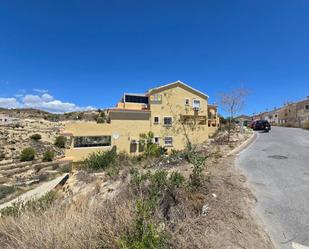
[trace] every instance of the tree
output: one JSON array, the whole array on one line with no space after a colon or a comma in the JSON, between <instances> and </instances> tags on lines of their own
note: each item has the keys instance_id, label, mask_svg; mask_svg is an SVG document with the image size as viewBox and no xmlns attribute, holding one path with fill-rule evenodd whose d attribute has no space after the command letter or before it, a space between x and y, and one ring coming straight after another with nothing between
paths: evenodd
<instances>
[{"instance_id":1,"label":"tree","mask_svg":"<svg viewBox=\"0 0 309 249\"><path fill-rule=\"evenodd\" d=\"M222 93L220 97L221 108L226 112L229 114L228 121L227 129L228 133L228 141L230 141L230 137L232 129L232 122L234 119L235 115L239 113L243 108L245 104L245 99L248 94L248 90L243 88L239 88L233 90L229 92Z\"/></svg>"}]
</instances>

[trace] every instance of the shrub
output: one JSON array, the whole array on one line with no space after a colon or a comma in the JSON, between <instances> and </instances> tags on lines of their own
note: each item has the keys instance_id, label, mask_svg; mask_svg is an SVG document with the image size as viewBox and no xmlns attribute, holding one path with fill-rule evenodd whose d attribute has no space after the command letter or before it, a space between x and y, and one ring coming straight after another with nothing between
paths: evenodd
<instances>
[{"instance_id":1,"label":"shrub","mask_svg":"<svg viewBox=\"0 0 309 249\"><path fill-rule=\"evenodd\" d=\"M85 167L91 170L95 170L105 169L109 167L110 166L115 165L117 161L117 157L116 148L114 148L108 151L103 151L95 152L91 154L85 159L84 163Z\"/></svg>"},{"instance_id":2,"label":"shrub","mask_svg":"<svg viewBox=\"0 0 309 249\"><path fill-rule=\"evenodd\" d=\"M97 123L105 123L105 119L103 117L99 117L96 119Z\"/></svg>"},{"instance_id":3,"label":"shrub","mask_svg":"<svg viewBox=\"0 0 309 249\"><path fill-rule=\"evenodd\" d=\"M72 171L72 167L73 168L71 163L70 163L63 165L59 167L60 171L63 173L70 173Z\"/></svg>"},{"instance_id":4,"label":"shrub","mask_svg":"<svg viewBox=\"0 0 309 249\"><path fill-rule=\"evenodd\" d=\"M151 214L152 210L149 207L147 201L138 201L136 205L136 215L133 227L129 233L125 237L119 241L119 248L124 249L130 249L128 248L137 249L147 249L151 248L156 249L160 249L167 248L168 235L164 231L160 231L155 223L151 219Z\"/></svg>"},{"instance_id":5,"label":"shrub","mask_svg":"<svg viewBox=\"0 0 309 249\"><path fill-rule=\"evenodd\" d=\"M153 132L150 131L146 134L140 134L140 144L144 149L144 156L147 157L158 157L162 155L166 154L167 150L163 147L159 146L158 144L154 143L154 136Z\"/></svg>"},{"instance_id":6,"label":"shrub","mask_svg":"<svg viewBox=\"0 0 309 249\"><path fill-rule=\"evenodd\" d=\"M31 161L35 159L35 155L36 153L34 149L30 147L23 149L20 156L20 161Z\"/></svg>"},{"instance_id":7,"label":"shrub","mask_svg":"<svg viewBox=\"0 0 309 249\"><path fill-rule=\"evenodd\" d=\"M54 152L50 150L48 150L44 152L42 161L44 162L48 162L53 161L54 157Z\"/></svg>"},{"instance_id":8,"label":"shrub","mask_svg":"<svg viewBox=\"0 0 309 249\"><path fill-rule=\"evenodd\" d=\"M203 171L205 162L207 160L208 156L206 156L197 151L196 147L192 147L189 149L188 147L186 154L187 161L193 164L193 170L191 174L190 173L190 178L189 187L192 189L190 190L195 190L200 187L202 186L204 179Z\"/></svg>"},{"instance_id":9,"label":"shrub","mask_svg":"<svg viewBox=\"0 0 309 249\"><path fill-rule=\"evenodd\" d=\"M164 199L175 198L173 191L184 183L185 179L180 173L176 172L172 173L168 178L168 172L164 170L159 170L153 173L149 172L145 174L141 174L136 170L131 170L132 175L131 182L137 191L137 196L141 197L136 202L136 214L134 220L133 226L119 242L119 247L125 249L133 248L136 249L159 248L168 248L168 241L169 235L160 225L155 217L155 211L158 207L159 204L163 208ZM138 191L144 192L142 194ZM167 207L163 209L169 209Z\"/></svg>"},{"instance_id":10,"label":"shrub","mask_svg":"<svg viewBox=\"0 0 309 249\"><path fill-rule=\"evenodd\" d=\"M41 138L42 138L40 134L34 134L30 136L31 139L37 141L41 140Z\"/></svg>"},{"instance_id":11,"label":"shrub","mask_svg":"<svg viewBox=\"0 0 309 249\"><path fill-rule=\"evenodd\" d=\"M55 143L54 143L57 147L61 148L65 148L67 140L67 138L63 136L60 136L56 137Z\"/></svg>"},{"instance_id":12,"label":"shrub","mask_svg":"<svg viewBox=\"0 0 309 249\"><path fill-rule=\"evenodd\" d=\"M177 172L173 172L170 177L170 182L171 186L176 187L178 188L183 186L185 181L185 179L181 173Z\"/></svg>"},{"instance_id":13,"label":"shrub","mask_svg":"<svg viewBox=\"0 0 309 249\"><path fill-rule=\"evenodd\" d=\"M9 195L10 194L16 191L16 188L12 186L10 186L0 185L0 199L2 199Z\"/></svg>"},{"instance_id":14,"label":"shrub","mask_svg":"<svg viewBox=\"0 0 309 249\"><path fill-rule=\"evenodd\" d=\"M15 217L20 215L27 210L29 210L33 212L36 212L40 210L45 210L53 204L56 199L57 195L58 194L54 191L50 191L38 199L34 200L30 200L26 202L18 201L19 202L14 202L12 205L5 208L1 210L0 211L1 216L15 216Z\"/></svg>"}]
</instances>

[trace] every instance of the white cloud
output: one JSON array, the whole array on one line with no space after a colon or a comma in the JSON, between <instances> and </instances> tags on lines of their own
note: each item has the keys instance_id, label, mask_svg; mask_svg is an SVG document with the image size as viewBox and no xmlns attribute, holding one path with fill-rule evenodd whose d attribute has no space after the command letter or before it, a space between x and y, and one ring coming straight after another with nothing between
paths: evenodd
<instances>
[{"instance_id":1,"label":"white cloud","mask_svg":"<svg viewBox=\"0 0 309 249\"><path fill-rule=\"evenodd\" d=\"M17 108L21 107L20 103L18 102L16 98L0 98L0 107L7 108Z\"/></svg>"},{"instance_id":2,"label":"white cloud","mask_svg":"<svg viewBox=\"0 0 309 249\"><path fill-rule=\"evenodd\" d=\"M21 94L15 94L14 97L19 98L23 97L25 95Z\"/></svg>"},{"instance_id":3,"label":"white cloud","mask_svg":"<svg viewBox=\"0 0 309 249\"><path fill-rule=\"evenodd\" d=\"M35 92L40 93L46 93L49 91L45 89L38 89L36 88L32 90Z\"/></svg>"},{"instance_id":4,"label":"white cloud","mask_svg":"<svg viewBox=\"0 0 309 249\"><path fill-rule=\"evenodd\" d=\"M49 94L45 93L41 95L26 94L28 95L18 96L21 98L18 100L15 98L0 98L0 107L9 108L32 108L39 109L55 113L60 113L77 111L90 110L94 109L96 108L90 106L84 107L80 107L73 103L65 102L60 101L62 100L57 100L52 96Z\"/></svg>"},{"instance_id":5,"label":"white cloud","mask_svg":"<svg viewBox=\"0 0 309 249\"><path fill-rule=\"evenodd\" d=\"M54 99L53 96L49 95L51 94L44 93L41 98L45 101L48 102L48 101L52 101Z\"/></svg>"}]
</instances>

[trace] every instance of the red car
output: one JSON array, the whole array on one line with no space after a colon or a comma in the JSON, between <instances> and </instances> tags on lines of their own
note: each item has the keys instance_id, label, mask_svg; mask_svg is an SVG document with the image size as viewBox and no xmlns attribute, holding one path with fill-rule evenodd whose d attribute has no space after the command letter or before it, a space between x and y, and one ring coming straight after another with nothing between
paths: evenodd
<instances>
[{"instance_id":1,"label":"red car","mask_svg":"<svg viewBox=\"0 0 309 249\"><path fill-rule=\"evenodd\" d=\"M251 122L249 127L252 129L254 129L254 128L256 121L253 121Z\"/></svg>"}]
</instances>

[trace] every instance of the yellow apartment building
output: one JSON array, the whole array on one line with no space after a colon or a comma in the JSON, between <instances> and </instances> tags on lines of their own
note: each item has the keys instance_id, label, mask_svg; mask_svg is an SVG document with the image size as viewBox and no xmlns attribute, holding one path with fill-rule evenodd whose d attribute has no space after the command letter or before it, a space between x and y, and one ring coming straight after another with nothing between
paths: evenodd
<instances>
[{"instance_id":1,"label":"yellow apartment building","mask_svg":"<svg viewBox=\"0 0 309 249\"><path fill-rule=\"evenodd\" d=\"M79 121L67 123L62 134L69 137L64 160L80 161L84 159L91 153L103 150L109 150L115 146L118 151L123 151L133 155L143 152L139 144L140 134L152 131L154 135L154 142L170 150L172 149L179 150L184 149L188 138L192 143L197 144L204 142L219 128L219 118L217 112L217 106L208 104L208 95L199 91L180 81L177 81L172 83L148 90L145 94L133 94L125 93L120 101L115 108L111 108L107 110L108 123L85 122Z\"/></svg>"}]
</instances>

